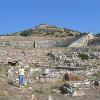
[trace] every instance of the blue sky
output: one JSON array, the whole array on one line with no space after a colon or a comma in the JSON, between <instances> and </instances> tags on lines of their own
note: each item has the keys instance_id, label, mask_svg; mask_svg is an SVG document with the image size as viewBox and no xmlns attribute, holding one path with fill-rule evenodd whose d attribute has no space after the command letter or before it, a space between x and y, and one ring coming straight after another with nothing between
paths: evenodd
<instances>
[{"instance_id":1,"label":"blue sky","mask_svg":"<svg viewBox=\"0 0 100 100\"><path fill-rule=\"evenodd\" d=\"M25 29L31 28L40 24L45 23L58 26L67 28L72 29L83 32L87 32L91 31L94 33L100 32L100 0L0 0L0 34L3 34L16 32L21 31Z\"/></svg>"}]
</instances>

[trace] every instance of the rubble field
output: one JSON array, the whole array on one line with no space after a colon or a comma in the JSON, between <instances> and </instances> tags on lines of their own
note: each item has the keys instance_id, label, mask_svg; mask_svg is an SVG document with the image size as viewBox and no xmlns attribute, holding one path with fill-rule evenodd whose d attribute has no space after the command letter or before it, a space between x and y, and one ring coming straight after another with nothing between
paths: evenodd
<instances>
[{"instance_id":1,"label":"rubble field","mask_svg":"<svg viewBox=\"0 0 100 100\"><path fill-rule=\"evenodd\" d=\"M100 84L100 48L88 47L85 47L81 48L57 48L41 49L43 48L37 49L32 49L22 50L24 49L17 50L15 49L10 51L9 49L0 50L2 56L0 56L1 57L0 66L0 99L3 100L66 100L66 98L69 100L100 100L100 86L96 88L93 83L96 79ZM20 61L24 65L25 71L25 83L22 91L19 87L18 73L19 65ZM74 93L71 97L69 94L61 94L59 90L59 87L68 83L74 87ZM48 68L49 72L47 76L44 75L46 67ZM68 77L66 78L65 76L67 72Z\"/></svg>"}]
</instances>

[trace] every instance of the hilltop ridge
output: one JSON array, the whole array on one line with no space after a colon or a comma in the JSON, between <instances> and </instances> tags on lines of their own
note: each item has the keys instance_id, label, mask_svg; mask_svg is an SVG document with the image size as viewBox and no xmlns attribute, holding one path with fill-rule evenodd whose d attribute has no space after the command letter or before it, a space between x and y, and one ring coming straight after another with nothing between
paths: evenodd
<instances>
[{"instance_id":1,"label":"hilltop ridge","mask_svg":"<svg viewBox=\"0 0 100 100\"><path fill-rule=\"evenodd\" d=\"M35 35L53 35L57 37L58 37L61 36L59 37L72 36L76 36L82 33L78 31L76 31L69 29L64 28L53 25L45 24L41 24L37 26L26 30L20 31L22 32L17 32L11 35L19 35L25 37Z\"/></svg>"}]
</instances>

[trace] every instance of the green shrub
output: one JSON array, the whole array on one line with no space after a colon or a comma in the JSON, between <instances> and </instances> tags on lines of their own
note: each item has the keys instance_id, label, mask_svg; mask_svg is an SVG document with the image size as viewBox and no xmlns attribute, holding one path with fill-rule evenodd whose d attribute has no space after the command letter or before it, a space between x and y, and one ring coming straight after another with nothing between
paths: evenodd
<instances>
[{"instance_id":1,"label":"green shrub","mask_svg":"<svg viewBox=\"0 0 100 100\"><path fill-rule=\"evenodd\" d=\"M83 60L88 60L89 58L87 54L81 53L77 56L79 57Z\"/></svg>"},{"instance_id":2,"label":"green shrub","mask_svg":"<svg viewBox=\"0 0 100 100\"><path fill-rule=\"evenodd\" d=\"M93 76L96 78L94 79L100 80L100 72L96 72L98 73L94 73Z\"/></svg>"}]
</instances>

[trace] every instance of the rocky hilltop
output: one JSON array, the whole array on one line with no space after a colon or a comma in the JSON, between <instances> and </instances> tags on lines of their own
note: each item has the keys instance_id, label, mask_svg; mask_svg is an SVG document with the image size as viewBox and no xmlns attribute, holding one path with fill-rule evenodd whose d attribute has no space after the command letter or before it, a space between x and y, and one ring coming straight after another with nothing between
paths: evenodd
<instances>
[{"instance_id":1,"label":"rocky hilltop","mask_svg":"<svg viewBox=\"0 0 100 100\"><path fill-rule=\"evenodd\" d=\"M76 31L69 29L64 28L55 26L53 25L43 24L41 24L33 28L29 29L16 33L12 34L15 35L19 35L24 37L29 36L36 35L40 35L44 36L47 35L52 36L52 35L56 37L60 37L71 36L76 36L80 34L81 32Z\"/></svg>"}]
</instances>

